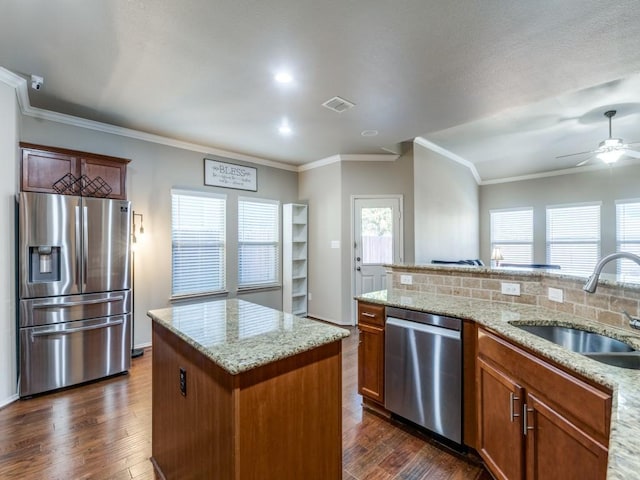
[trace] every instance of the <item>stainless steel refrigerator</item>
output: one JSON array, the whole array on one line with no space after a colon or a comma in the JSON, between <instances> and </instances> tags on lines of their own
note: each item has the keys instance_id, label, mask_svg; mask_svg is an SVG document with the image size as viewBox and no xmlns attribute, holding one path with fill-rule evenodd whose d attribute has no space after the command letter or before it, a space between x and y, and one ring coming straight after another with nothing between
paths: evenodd
<instances>
[{"instance_id":1,"label":"stainless steel refrigerator","mask_svg":"<svg viewBox=\"0 0 640 480\"><path fill-rule=\"evenodd\" d=\"M19 196L19 255L19 313L18 317L19 353L19 390L22 397L73 385L126 371L130 368L131 336L131 297L130 244L131 210L129 201L38 193L21 192Z\"/></svg>"}]
</instances>

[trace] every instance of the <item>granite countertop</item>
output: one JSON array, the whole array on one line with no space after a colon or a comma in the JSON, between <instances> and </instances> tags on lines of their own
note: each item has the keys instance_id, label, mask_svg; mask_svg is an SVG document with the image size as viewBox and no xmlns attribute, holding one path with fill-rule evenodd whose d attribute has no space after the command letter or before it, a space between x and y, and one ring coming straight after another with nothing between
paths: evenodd
<instances>
[{"instance_id":1,"label":"granite countertop","mask_svg":"<svg viewBox=\"0 0 640 480\"><path fill-rule=\"evenodd\" d=\"M266 307L237 299L226 299L179 306L148 311L147 315L154 321L166 328L191 345L229 373L234 375L341 339L350 335L348 330L312 320L299 317Z\"/></svg>"},{"instance_id":2,"label":"granite countertop","mask_svg":"<svg viewBox=\"0 0 640 480\"><path fill-rule=\"evenodd\" d=\"M620 340L640 350L640 336L628 331L572 315L531 305L504 303L445 295L395 290L391 289L364 294L357 300L422 311L472 320L487 327L561 365L612 390L612 407L607 480L622 480L637 477L640 470L640 387L640 371L607 365L568 350L516 327L517 323L524 324L574 326L586 330L604 334Z\"/></svg>"}]
</instances>

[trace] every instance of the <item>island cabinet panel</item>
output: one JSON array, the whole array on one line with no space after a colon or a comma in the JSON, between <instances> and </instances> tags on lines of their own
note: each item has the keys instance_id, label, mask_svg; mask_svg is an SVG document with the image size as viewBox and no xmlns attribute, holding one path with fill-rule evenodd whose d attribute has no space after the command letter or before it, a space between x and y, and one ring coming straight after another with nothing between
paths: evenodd
<instances>
[{"instance_id":1,"label":"island cabinet panel","mask_svg":"<svg viewBox=\"0 0 640 480\"><path fill-rule=\"evenodd\" d=\"M213 472L212 478L223 479L234 479L234 462L235 456L233 422L233 378L188 344L169 331L153 322L153 331L152 400L152 461L167 480L206 478L200 475L201 472ZM182 395L180 389L180 368L186 371L186 396Z\"/></svg>"},{"instance_id":2,"label":"island cabinet panel","mask_svg":"<svg viewBox=\"0 0 640 480\"><path fill-rule=\"evenodd\" d=\"M478 331L477 389L478 401L478 450L492 472L499 479L555 480L578 479L604 480L606 476L611 405L611 393L603 387L598 387L516 346L481 327Z\"/></svg>"},{"instance_id":3,"label":"island cabinet panel","mask_svg":"<svg viewBox=\"0 0 640 480\"><path fill-rule=\"evenodd\" d=\"M266 480L299 479L312 480L338 479L342 476L341 422L341 342L337 341L234 375L229 374L200 352L154 321L153 326L153 407L152 460L157 471L166 479ZM180 367L186 371L186 395L182 395L180 388Z\"/></svg>"},{"instance_id":4,"label":"island cabinet panel","mask_svg":"<svg viewBox=\"0 0 640 480\"><path fill-rule=\"evenodd\" d=\"M384 404L384 364L385 330L384 306L358 302L358 324L359 334L358 357L358 391L364 397L380 404Z\"/></svg>"}]
</instances>

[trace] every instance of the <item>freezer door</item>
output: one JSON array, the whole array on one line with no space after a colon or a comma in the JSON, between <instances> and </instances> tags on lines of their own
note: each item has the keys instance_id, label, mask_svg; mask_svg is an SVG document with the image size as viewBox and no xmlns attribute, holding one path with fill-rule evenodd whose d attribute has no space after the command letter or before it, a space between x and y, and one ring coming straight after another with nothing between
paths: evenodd
<instances>
[{"instance_id":1,"label":"freezer door","mask_svg":"<svg viewBox=\"0 0 640 480\"><path fill-rule=\"evenodd\" d=\"M80 292L80 270L78 262L80 256L78 249L80 242L80 197L27 192L21 192L19 198L19 266L20 298L29 298L75 294Z\"/></svg>"},{"instance_id":2,"label":"freezer door","mask_svg":"<svg viewBox=\"0 0 640 480\"><path fill-rule=\"evenodd\" d=\"M20 351L20 396L24 397L93 380L126 371L130 368L131 331L129 314L103 318L35 327L23 328L19 329Z\"/></svg>"},{"instance_id":3,"label":"freezer door","mask_svg":"<svg viewBox=\"0 0 640 480\"><path fill-rule=\"evenodd\" d=\"M102 292L129 289L131 284L130 255L131 210L129 201L112 200L95 198L83 198L83 218L82 289L83 293Z\"/></svg>"},{"instance_id":4,"label":"freezer door","mask_svg":"<svg viewBox=\"0 0 640 480\"><path fill-rule=\"evenodd\" d=\"M53 324L124 314L131 312L131 294L129 290L112 292L66 296L50 297L20 300L20 328Z\"/></svg>"}]
</instances>

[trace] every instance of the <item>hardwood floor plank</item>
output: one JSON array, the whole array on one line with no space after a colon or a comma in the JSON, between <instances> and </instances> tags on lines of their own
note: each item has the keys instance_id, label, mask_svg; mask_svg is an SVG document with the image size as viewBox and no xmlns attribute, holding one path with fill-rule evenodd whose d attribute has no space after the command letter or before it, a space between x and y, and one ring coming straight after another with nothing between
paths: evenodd
<instances>
[{"instance_id":1,"label":"hardwood floor plank","mask_svg":"<svg viewBox=\"0 0 640 480\"><path fill-rule=\"evenodd\" d=\"M15 402L0 410L0 478L26 480L158 480L149 459L151 452L151 369L152 351L147 349L144 355L134 360L129 373L74 388ZM362 399L357 393L357 333L352 329L353 334L343 341L343 480L398 480L402 479L457 480L488 480L492 479L477 462L468 461L464 456L453 454L422 437L420 433L362 408Z\"/></svg>"}]
</instances>

